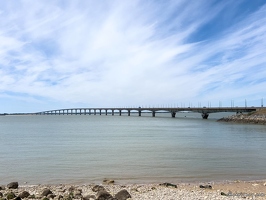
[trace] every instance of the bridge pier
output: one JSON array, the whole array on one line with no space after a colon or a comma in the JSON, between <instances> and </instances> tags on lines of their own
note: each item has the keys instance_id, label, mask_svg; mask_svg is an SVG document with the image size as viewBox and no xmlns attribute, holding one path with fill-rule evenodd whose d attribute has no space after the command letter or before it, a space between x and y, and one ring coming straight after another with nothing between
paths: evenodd
<instances>
[{"instance_id":1,"label":"bridge pier","mask_svg":"<svg viewBox=\"0 0 266 200\"><path fill-rule=\"evenodd\" d=\"M99 111L99 112L101 116L101 108Z\"/></svg>"},{"instance_id":2,"label":"bridge pier","mask_svg":"<svg viewBox=\"0 0 266 200\"><path fill-rule=\"evenodd\" d=\"M108 110L106 108L105 113L106 116L108 111Z\"/></svg>"},{"instance_id":3,"label":"bridge pier","mask_svg":"<svg viewBox=\"0 0 266 200\"><path fill-rule=\"evenodd\" d=\"M114 114L114 110L112 110L112 117Z\"/></svg>"},{"instance_id":4,"label":"bridge pier","mask_svg":"<svg viewBox=\"0 0 266 200\"><path fill-rule=\"evenodd\" d=\"M138 111L139 115L140 117L141 115L141 110Z\"/></svg>"},{"instance_id":5,"label":"bridge pier","mask_svg":"<svg viewBox=\"0 0 266 200\"><path fill-rule=\"evenodd\" d=\"M175 118L176 114L177 113L173 111L174 112L171 112L172 119L173 118Z\"/></svg>"},{"instance_id":6,"label":"bridge pier","mask_svg":"<svg viewBox=\"0 0 266 200\"><path fill-rule=\"evenodd\" d=\"M130 110L128 110L128 116L130 116Z\"/></svg>"},{"instance_id":7,"label":"bridge pier","mask_svg":"<svg viewBox=\"0 0 266 200\"><path fill-rule=\"evenodd\" d=\"M122 110L119 110L119 114L121 117L122 113Z\"/></svg>"},{"instance_id":8,"label":"bridge pier","mask_svg":"<svg viewBox=\"0 0 266 200\"><path fill-rule=\"evenodd\" d=\"M155 117L155 111L152 111L152 117Z\"/></svg>"},{"instance_id":9,"label":"bridge pier","mask_svg":"<svg viewBox=\"0 0 266 200\"><path fill-rule=\"evenodd\" d=\"M204 119L208 119L209 114L207 113L202 113L202 118Z\"/></svg>"},{"instance_id":10,"label":"bridge pier","mask_svg":"<svg viewBox=\"0 0 266 200\"><path fill-rule=\"evenodd\" d=\"M96 115L96 109L94 109L94 115Z\"/></svg>"}]
</instances>

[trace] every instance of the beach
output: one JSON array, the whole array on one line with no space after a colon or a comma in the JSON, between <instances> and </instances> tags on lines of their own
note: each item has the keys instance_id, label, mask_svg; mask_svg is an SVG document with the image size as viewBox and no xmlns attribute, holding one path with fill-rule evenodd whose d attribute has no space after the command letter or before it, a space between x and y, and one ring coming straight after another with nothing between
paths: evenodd
<instances>
[{"instance_id":1,"label":"beach","mask_svg":"<svg viewBox=\"0 0 266 200\"><path fill-rule=\"evenodd\" d=\"M93 199L102 200L106 199L113 200L131 200L170 200L181 199L185 200L212 199L266 199L266 181L235 181L219 182L197 183L182 183L174 184L176 183L146 184L126 184L124 185L116 184L114 180L97 185L95 184L69 185L70 184L31 185L23 184L13 188L8 188L9 184L5 186L1 186L0 194L1 198L0 199L39 199L47 200L45 199L67 199L69 200L74 199L95 200Z\"/></svg>"}]
</instances>

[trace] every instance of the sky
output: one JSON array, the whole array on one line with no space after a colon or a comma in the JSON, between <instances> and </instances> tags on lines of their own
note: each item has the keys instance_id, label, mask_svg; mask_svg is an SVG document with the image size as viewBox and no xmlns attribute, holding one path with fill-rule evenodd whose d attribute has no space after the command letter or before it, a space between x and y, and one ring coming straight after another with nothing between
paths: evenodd
<instances>
[{"instance_id":1,"label":"sky","mask_svg":"<svg viewBox=\"0 0 266 200\"><path fill-rule=\"evenodd\" d=\"M124 107L211 106L260 106L265 101L266 107L266 0L211 0L199 0L195 1L179 0L103 0L99 1L91 0L9 0L0 2L0 113L33 112L66 108Z\"/></svg>"}]
</instances>

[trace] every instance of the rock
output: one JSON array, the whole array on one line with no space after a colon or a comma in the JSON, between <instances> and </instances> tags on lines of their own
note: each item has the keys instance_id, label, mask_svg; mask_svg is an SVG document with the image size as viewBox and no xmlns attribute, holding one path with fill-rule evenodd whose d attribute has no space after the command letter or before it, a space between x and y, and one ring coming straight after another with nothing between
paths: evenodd
<instances>
[{"instance_id":1,"label":"rock","mask_svg":"<svg viewBox=\"0 0 266 200\"><path fill-rule=\"evenodd\" d=\"M19 197L16 197L12 200L21 200L21 197L17 196Z\"/></svg>"},{"instance_id":2,"label":"rock","mask_svg":"<svg viewBox=\"0 0 266 200\"><path fill-rule=\"evenodd\" d=\"M0 191L0 198L4 196L3 195Z\"/></svg>"},{"instance_id":3,"label":"rock","mask_svg":"<svg viewBox=\"0 0 266 200\"><path fill-rule=\"evenodd\" d=\"M18 195L19 197L23 199L24 198L26 198L30 196L30 193L26 191L24 191Z\"/></svg>"},{"instance_id":4,"label":"rock","mask_svg":"<svg viewBox=\"0 0 266 200\"><path fill-rule=\"evenodd\" d=\"M7 200L12 199L16 197L14 193L12 192L10 192L6 194L6 198Z\"/></svg>"},{"instance_id":5,"label":"rock","mask_svg":"<svg viewBox=\"0 0 266 200\"><path fill-rule=\"evenodd\" d=\"M63 197L64 196L60 195L55 198L58 200L63 199Z\"/></svg>"},{"instance_id":6,"label":"rock","mask_svg":"<svg viewBox=\"0 0 266 200\"><path fill-rule=\"evenodd\" d=\"M4 186L0 186L0 190L5 190L5 187Z\"/></svg>"},{"instance_id":7,"label":"rock","mask_svg":"<svg viewBox=\"0 0 266 200\"><path fill-rule=\"evenodd\" d=\"M54 194L49 194L48 193L47 198L52 199L53 199L57 196Z\"/></svg>"},{"instance_id":8,"label":"rock","mask_svg":"<svg viewBox=\"0 0 266 200\"><path fill-rule=\"evenodd\" d=\"M103 191L105 191L105 188L104 187L99 185L95 185L92 189L93 192L98 192L102 190Z\"/></svg>"},{"instance_id":9,"label":"rock","mask_svg":"<svg viewBox=\"0 0 266 200\"><path fill-rule=\"evenodd\" d=\"M12 182L8 184L7 187L9 189L17 189L18 187L18 182Z\"/></svg>"},{"instance_id":10,"label":"rock","mask_svg":"<svg viewBox=\"0 0 266 200\"><path fill-rule=\"evenodd\" d=\"M80 189L76 190L78 191L74 191L74 196L76 197L77 196L81 196L82 192L82 190Z\"/></svg>"},{"instance_id":11,"label":"rock","mask_svg":"<svg viewBox=\"0 0 266 200\"><path fill-rule=\"evenodd\" d=\"M223 192L221 192L222 197L223 196L227 196L227 194Z\"/></svg>"},{"instance_id":12,"label":"rock","mask_svg":"<svg viewBox=\"0 0 266 200\"><path fill-rule=\"evenodd\" d=\"M41 195L42 196L48 196L49 194L53 194L51 190L49 189L44 189Z\"/></svg>"},{"instance_id":13,"label":"rock","mask_svg":"<svg viewBox=\"0 0 266 200\"><path fill-rule=\"evenodd\" d=\"M262 185L266 186L266 182Z\"/></svg>"},{"instance_id":14,"label":"rock","mask_svg":"<svg viewBox=\"0 0 266 200\"><path fill-rule=\"evenodd\" d=\"M131 196L127 190L123 189L124 190L119 191L115 196L116 199L119 200L128 200L126 199L131 198Z\"/></svg>"},{"instance_id":15,"label":"rock","mask_svg":"<svg viewBox=\"0 0 266 200\"><path fill-rule=\"evenodd\" d=\"M83 196L83 200L95 200L96 198L96 196L94 195L88 195L84 197Z\"/></svg>"},{"instance_id":16,"label":"rock","mask_svg":"<svg viewBox=\"0 0 266 200\"><path fill-rule=\"evenodd\" d=\"M104 190L105 191L101 190L97 193L97 197L96 200L113 200L113 198L111 194Z\"/></svg>"},{"instance_id":17,"label":"rock","mask_svg":"<svg viewBox=\"0 0 266 200\"><path fill-rule=\"evenodd\" d=\"M29 194L28 199L35 199L37 197L33 194L31 195L30 196Z\"/></svg>"},{"instance_id":18,"label":"rock","mask_svg":"<svg viewBox=\"0 0 266 200\"><path fill-rule=\"evenodd\" d=\"M208 189L212 189L212 186L210 185L201 185L198 187Z\"/></svg>"},{"instance_id":19,"label":"rock","mask_svg":"<svg viewBox=\"0 0 266 200\"><path fill-rule=\"evenodd\" d=\"M111 179L105 179L104 178L103 183L108 184L114 184L115 181Z\"/></svg>"},{"instance_id":20,"label":"rock","mask_svg":"<svg viewBox=\"0 0 266 200\"><path fill-rule=\"evenodd\" d=\"M177 185L169 183L163 183L158 185L161 185L159 186L172 187L177 188Z\"/></svg>"},{"instance_id":21,"label":"rock","mask_svg":"<svg viewBox=\"0 0 266 200\"><path fill-rule=\"evenodd\" d=\"M72 186L67 190L70 192L74 192L75 188L76 187Z\"/></svg>"}]
</instances>

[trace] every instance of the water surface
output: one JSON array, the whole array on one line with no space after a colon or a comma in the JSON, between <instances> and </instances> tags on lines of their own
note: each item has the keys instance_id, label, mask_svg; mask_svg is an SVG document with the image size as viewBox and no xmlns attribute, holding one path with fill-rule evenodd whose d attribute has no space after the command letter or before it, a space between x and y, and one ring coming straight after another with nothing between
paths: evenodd
<instances>
[{"instance_id":1,"label":"water surface","mask_svg":"<svg viewBox=\"0 0 266 200\"><path fill-rule=\"evenodd\" d=\"M84 183L99 182L104 178L112 178L121 183L148 183L169 181L176 182L233 180L240 179L244 180L259 179L265 179L266 153L266 126L260 125L248 125L216 122L217 118L221 117L221 114L211 114L208 120L202 120L199 113L178 113L176 118L171 118L169 114L161 113L152 118L149 112L140 117L136 114L131 116L92 115L22 116L0 116L1 127L0 132L0 184L5 184L11 181L27 182L32 184L45 183Z\"/></svg>"}]
</instances>

